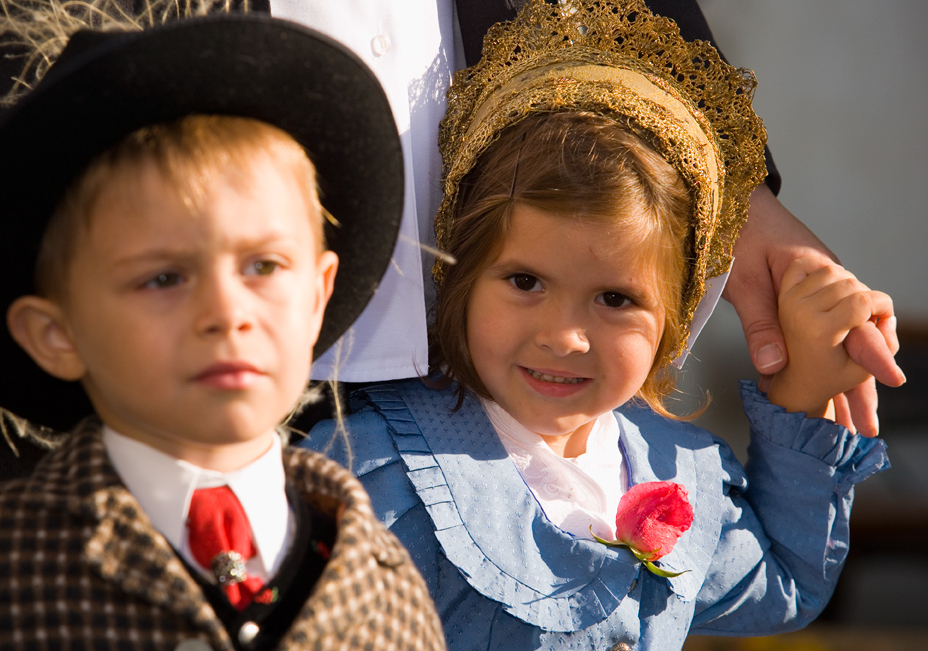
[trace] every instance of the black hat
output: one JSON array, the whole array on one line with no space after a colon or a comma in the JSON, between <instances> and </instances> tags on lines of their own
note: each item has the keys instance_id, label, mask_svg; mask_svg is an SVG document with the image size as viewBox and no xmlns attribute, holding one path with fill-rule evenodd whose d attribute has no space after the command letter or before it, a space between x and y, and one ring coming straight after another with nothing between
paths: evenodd
<instances>
[{"instance_id":1,"label":"black hat","mask_svg":"<svg viewBox=\"0 0 928 651\"><path fill-rule=\"evenodd\" d=\"M340 225L325 227L329 246L340 258L334 289L315 350L320 355L353 323L373 294L392 255L402 211L404 187L401 145L387 98L372 72L348 49L324 35L293 23L254 14L227 14L180 21L138 32L77 32L37 88L4 115L0 127L0 245L7 263L0 275L0 316L18 296L34 293L33 274L38 247L48 221L65 190L93 158L139 128L193 114L218 114L251 117L281 128L306 148L318 171L322 203ZM92 410L80 386L48 377L14 342L5 327L0 329L0 406L40 424L64 430Z\"/></svg>"}]
</instances>

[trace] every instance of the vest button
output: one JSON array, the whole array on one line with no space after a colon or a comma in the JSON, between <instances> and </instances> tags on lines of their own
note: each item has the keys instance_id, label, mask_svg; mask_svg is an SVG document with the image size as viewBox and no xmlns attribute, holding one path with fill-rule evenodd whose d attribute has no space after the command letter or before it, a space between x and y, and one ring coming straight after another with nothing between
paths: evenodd
<instances>
[{"instance_id":1,"label":"vest button","mask_svg":"<svg viewBox=\"0 0 928 651\"><path fill-rule=\"evenodd\" d=\"M260 632L260 628L255 622L249 621L242 625L238 632L238 639L239 643L246 647L252 644L255 640Z\"/></svg>"}]
</instances>

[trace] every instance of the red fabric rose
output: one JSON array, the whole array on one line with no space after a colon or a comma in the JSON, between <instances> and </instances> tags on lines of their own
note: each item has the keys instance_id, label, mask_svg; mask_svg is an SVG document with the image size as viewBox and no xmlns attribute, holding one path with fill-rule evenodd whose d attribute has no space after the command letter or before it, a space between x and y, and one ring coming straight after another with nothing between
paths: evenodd
<instances>
[{"instance_id":1,"label":"red fabric rose","mask_svg":"<svg viewBox=\"0 0 928 651\"><path fill-rule=\"evenodd\" d=\"M606 541L594 536L601 543L616 547L627 547L650 571L661 576L676 576L681 573L671 573L657 568L653 562L671 552L678 538L691 526L694 515L685 486L666 481L637 484L622 496L616 513L616 541Z\"/></svg>"}]
</instances>

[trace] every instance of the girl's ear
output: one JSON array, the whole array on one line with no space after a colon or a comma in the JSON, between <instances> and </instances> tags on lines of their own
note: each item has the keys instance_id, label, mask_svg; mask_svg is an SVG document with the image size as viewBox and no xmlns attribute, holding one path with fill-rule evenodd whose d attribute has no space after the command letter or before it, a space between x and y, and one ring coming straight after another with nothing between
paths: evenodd
<instances>
[{"instance_id":1,"label":"girl's ear","mask_svg":"<svg viewBox=\"0 0 928 651\"><path fill-rule=\"evenodd\" d=\"M41 368L54 377L68 381L81 380L87 370L77 352L70 335L65 325L64 316L58 304L41 297L29 295L20 297L11 304L7 312L7 325L12 337Z\"/></svg>"}]
</instances>

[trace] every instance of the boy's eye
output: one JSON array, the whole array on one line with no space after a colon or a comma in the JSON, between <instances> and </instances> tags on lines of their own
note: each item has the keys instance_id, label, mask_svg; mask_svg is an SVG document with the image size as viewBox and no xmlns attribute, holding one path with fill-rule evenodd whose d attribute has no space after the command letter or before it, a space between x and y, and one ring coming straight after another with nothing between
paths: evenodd
<instances>
[{"instance_id":1,"label":"boy's eye","mask_svg":"<svg viewBox=\"0 0 928 651\"><path fill-rule=\"evenodd\" d=\"M163 272L147 280L143 285L144 288L155 289L161 289L175 286L183 282L184 278L180 273L172 272Z\"/></svg>"},{"instance_id":2,"label":"boy's eye","mask_svg":"<svg viewBox=\"0 0 928 651\"><path fill-rule=\"evenodd\" d=\"M631 303L631 299L627 295L617 292L604 292L597 297L597 301L600 302L607 307L614 308L619 308Z\"/></svg>"},{"instance_id":3,"label":"boy's eye","mask_svg":"<svg viewBox=\"0 0 928 651\"><path fill-rule=\"evenodd\" d=\"M540 283L536 277L529 274L512 274L508 279L511 284L519 290L527 292L537 291L541 291Z\"/></svg>"},{"instance_id":4,"label":"boy's eye","mask_svg":"<svg viewBox=\"0 0 928 651\"><path fill-rule=\"evenodd\" d=\"M245 274L248 275L264 276L271 275L281 267L281 263L273 260L258 260L248 265L245 270Z\"/></svg>"}]
</instances>

